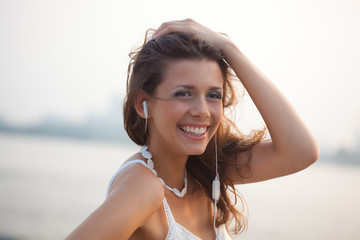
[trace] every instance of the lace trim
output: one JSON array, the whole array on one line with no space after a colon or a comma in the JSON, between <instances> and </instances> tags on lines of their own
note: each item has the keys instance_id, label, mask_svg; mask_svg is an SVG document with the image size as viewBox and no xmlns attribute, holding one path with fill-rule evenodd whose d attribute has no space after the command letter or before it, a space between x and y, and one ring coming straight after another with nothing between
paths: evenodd
<instances>
[{"instance_id":1,"label":"lace trim","mask_svg":"<svg viewBox=\"0 0 360 240\"><path fill-rule=\"evenodd\" d=\"M182 236L186 237L193 240L201 240L201 239L187 229L185 227L178 223L176 223L177 226L182 229Z\"/></svg>"},{"instance_id":2,"label":"lace trim","mask_svg":"<svg viewBox=\"0 0 360 240\"><path fill-rule=\"evenodd\" d=\"M172 214L170 207L167 202L166 198L164 196L163 203L167 220L168 224L168 233L165 239L166 240L171 240L173 236L173 234L177 236L180 235L183 237L186 237L186 239L201 240L201 239L187 229L185 227L178 223L176 221ZM181 229L181 231L180 232L176 232L176 230L175 226Z\"/></svg>"},{"instance_id":3,"label":"lace trim","mask_svg":"<svg viewBox=\"0 0 360 240\"><path fill-rule=\"evenodd\" d=\"M172 215L172 213L168 204L165 197L164 196L163 202L165 213L168 225L168 231L165 240L171 240L172 238L172 234L174 231L174 219Z\"/></svg>"}]
</instances>

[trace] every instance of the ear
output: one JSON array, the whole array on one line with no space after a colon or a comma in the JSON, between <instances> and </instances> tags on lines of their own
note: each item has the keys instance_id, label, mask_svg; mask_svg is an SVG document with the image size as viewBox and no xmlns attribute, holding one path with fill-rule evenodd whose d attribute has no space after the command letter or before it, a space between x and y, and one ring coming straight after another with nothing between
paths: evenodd
<instances>
[{"instance_id":1,"label":"ear","mask_svg":"<svg viewBox=\"0 0 360 240\"><path fill-rule=\"evenodd\" d=\"M135 93L134 102L134 106L137 113L140 116L144 119L145 119L144 106L143 102L145 101L147 102L147 106L149 106L149 97L143 90L139 90ZM148 119L150 115L149 111L148 110Z\"/></svg>"}]
</instances>

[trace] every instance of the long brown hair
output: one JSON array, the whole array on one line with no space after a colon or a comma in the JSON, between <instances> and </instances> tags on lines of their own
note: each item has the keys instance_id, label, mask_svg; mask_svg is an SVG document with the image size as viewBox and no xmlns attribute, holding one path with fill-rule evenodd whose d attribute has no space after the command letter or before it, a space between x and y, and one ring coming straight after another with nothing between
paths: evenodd
<instances>
[{"instance_id":1,"label":"long brown hair","mask_svg":"<svg viewBox=\"0 0 360 240\"><path fill-rule=\"evenodd\" d=\"M127 92L123 107L124 125L129 136L137 145L143 145L146 143L145 120L138 115L134 106L136 92L141 89L151 96L157 87L161 82L168 65L172 60L185 59L208 59L217 62L221 70L223 77L223 103L224 109L233 107L236 103L237 98L234 89L233 82L235 78L230 67L225 60L221 50L202 40L193 34L175 33L163 35L155 40L149 40L151 35L151 31L147 31L144 43L141 47L130 53L130 63L128 69L127 88ZM247 228L247 217L234 206L239 200L243 208L246 204L241 196L236 190L232 181L226 174L226 170L231 167L236 167L237 173L243 178L249 177L249 164L251 157L251 147L258 142L262 140L265 135L265 129L257 131L253 131L252 134L246 136L241 134L234 123L228 118L224 114L217 132L217 139L218 161L221 193L217 206L218 213L216 221L216 227L226 223L226 228L231 219L235 219L234 230L235 234ZM204 153L198 156L189 156L186 167L189 175L203 188L211 200L212 182L215 176L215 147L213 138L209 143ZM241 164L237 162L236 154L242 152L248 152L248 161ZM235 197L233 202L228 194L229 190Z\"/></svg>"}]
</instances>

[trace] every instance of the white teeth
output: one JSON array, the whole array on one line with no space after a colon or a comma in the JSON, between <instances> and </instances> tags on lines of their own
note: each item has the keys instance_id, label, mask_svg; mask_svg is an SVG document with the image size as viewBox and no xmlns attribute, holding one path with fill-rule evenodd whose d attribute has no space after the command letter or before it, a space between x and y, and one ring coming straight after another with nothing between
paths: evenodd
<instances>
[{"instance_id":1,"label":"white teeth","mask_svg":"<svg viewBox=\"0 0 360 240\"><path fill-rule=\"evenodd\" d=\"M195 128L195 134L199 134L200 132L199 128Z\"/></svg>"},{"instance_id":2,"label":"white teeth","mask_svg":"<svg viewBox=\"0 0 360 240\"><path fill-rule=\"evenodd\" d=\"M192 135L197 135L197 136L201 135L205 133L207 129L206 127L199 127L201 128L195 127L197 128L187 126L185 127L186 126L182 126L179 128L185 132L190 133Z\"/></svg>"}]
</instances>

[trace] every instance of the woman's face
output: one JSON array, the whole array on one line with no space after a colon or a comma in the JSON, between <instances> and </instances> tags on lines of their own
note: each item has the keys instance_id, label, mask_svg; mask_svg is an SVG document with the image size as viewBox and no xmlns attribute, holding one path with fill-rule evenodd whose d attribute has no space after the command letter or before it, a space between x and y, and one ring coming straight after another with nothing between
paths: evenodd
<instances>
[{"instance_id":1,"label":"woman's face","mask_svg":"<svg viewBox=\"0 0 360 240\"><path fill-rule=\"evenodd\" d=\"M214 135L219 125L223 112L222 98L223 92L223 77L220 68L216 62L210 60L205 59L201 60L178 60L170 63L167 68L163 81L158 85L152 98L149 103L150 118L149 119L149 128L150 146L154 144L170 151L174 151L178 154L195 155L203 154L210 140Z\"/></svg>"}]
</instances>

